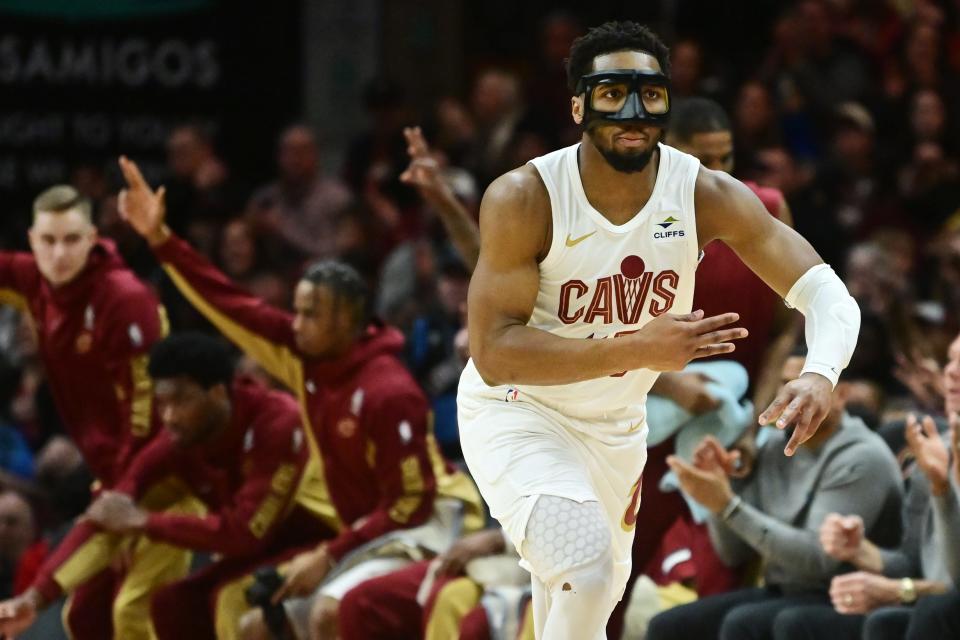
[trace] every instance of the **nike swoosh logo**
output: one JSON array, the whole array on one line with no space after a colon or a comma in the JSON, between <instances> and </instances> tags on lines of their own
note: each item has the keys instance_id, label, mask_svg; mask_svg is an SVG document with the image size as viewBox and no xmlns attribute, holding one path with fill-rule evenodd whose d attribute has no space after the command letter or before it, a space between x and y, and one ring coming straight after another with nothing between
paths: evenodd
<instances>
[{"instance_id":1,"label":"nike swoosh logo","mask_svg":"<svg viewBox=\"0 0 960 640\"><path fill-rule=\"evenodd\" d=\"M641 421L629 427L629 428L626 433L632 433L638 429L643 425L643 421Z\"/></svg>"},{"instance_id":2,"label":"nike swoosh logo","mask_svg":"<svg viewBox=\"0 0 960 640\"><path fill-rule=\"evenodd\" d=\"M566 240L566 247L572 247L578 244L596 233L596 230L586 234L575 239L573 239L568 233Z\"/></svg>"}]
</instances>

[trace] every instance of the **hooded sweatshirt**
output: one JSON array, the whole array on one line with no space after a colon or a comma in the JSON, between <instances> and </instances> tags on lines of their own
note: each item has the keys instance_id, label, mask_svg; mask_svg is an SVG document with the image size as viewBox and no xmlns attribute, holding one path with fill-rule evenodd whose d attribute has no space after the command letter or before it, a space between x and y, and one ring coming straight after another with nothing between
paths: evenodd
<instances>
[{"instance_id":1,"label":"hooded sweatshirt","mask_svg":"<svg viewBox=\"0 0 960 640\"><path fill-rule=\"evenodd\" d=\"M99 240L92 249L85 267L72 281L55 288L39 273L34 256L28 253L0 253L0 301L13 304L29 313L37 332L39 351L57 408L69 435L81 451L88 466L102 486L109 488L115 484L133 456L157 431L157 419L152 400L152 382L147 372L149 348L167 332L166 314L153 292L127 268L110 240Z\"/></svg>"},{"instance_id":2,"label":"hooded sweatshirt","mask_svg":"<svg viewBox=\"0 0 960 640\"><path fill-rule=\"evenodd\" d=\"M325 514L329 523L339 529L339 535L328 546L329 553L337 560L353 549L384 534L425 523L433 513L436 497L459 499L465 509L464 529L479 529L483 523L482 504L477 489L466 476L441 457L432 433L432 419L427 398L397 356L403 345L402 334L377 322L372 322L344 355L334 359L316 359L299 351L292 330L292 316L239 289L180 238L173 236L153 251L179 290L209 321L297 396L312 452L318 462L317 483L321 502L310 509Z\"/></svg>"}]
</instances>

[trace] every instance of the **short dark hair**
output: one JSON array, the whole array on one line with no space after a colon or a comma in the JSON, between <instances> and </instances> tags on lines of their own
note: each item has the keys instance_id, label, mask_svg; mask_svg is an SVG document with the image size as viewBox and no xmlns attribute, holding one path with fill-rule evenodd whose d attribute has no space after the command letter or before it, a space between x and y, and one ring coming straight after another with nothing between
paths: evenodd
<instances>
[{"instance_id":1,"label":"short dark hair","mask_svg":"<svg viewBox=\"0 0 960 640\"><path fill-rule=\"evenodd\" d=\"M219 384L229 386L234 376L235 362L232 350L223 340L198 332L180 332L169 336L155 344L151 349L148 371L153 379L165 379L183 376L192 380L205 389L209 389Z\"/></svg>"},{"instance_id":2,"label":"short dark hair","mask_svg":"<svg viewBox=\"0 0 960 640\"><path fill-rule=\"evenodd\" d=\"M77 207L87 220L92 221L92 204L89 198L85 197L73 186L62 184L48 188L36 197L33 203L33 214L35 218L40 212L62 213Z\"/></svg>"},{"instance_id":3,"label":"short dark hair","mask_svg":"<svg viewBox=\"0 0 960 640\"><path fill-rule=\"evenodd\" d=\"M622 51L642 51L656 58L664 75L670 77L669 49L652 30L641 24L630 21L611 21L590 29L587 33L574 41L567 62L567 80L569 89L573 94L581 77L593 71L594 60L597 56Z\"/></svg>"},{"instance_id":4,"label":"short dark hair","mask_svg":"<svg viewBox=\"0 0 960 640\"><path fill-rule=\"evenodd\" d=\"M333 292L335 303L346 302L354 313L354 319L357 327L364 328L370 317L370 295L367 283L357 270L345 263L335 260L323 260L309 265L301 278L315 286L326 286Z\"/></svg>"},{"instance_id":5,"label":"short dark hair","mask_svg":"<svg viewBox=\"0 0 960 640\"><path fill-rule=\"evenodd\" d=\"M729 118L724 109L715 101L707 98L697 97L692 97L681 100L677 100L671 111L669 130L671 135L681 142L685 143L690 141L694 135L722 131L731 131L731 124Z\"/></svg>"}]
</instances>

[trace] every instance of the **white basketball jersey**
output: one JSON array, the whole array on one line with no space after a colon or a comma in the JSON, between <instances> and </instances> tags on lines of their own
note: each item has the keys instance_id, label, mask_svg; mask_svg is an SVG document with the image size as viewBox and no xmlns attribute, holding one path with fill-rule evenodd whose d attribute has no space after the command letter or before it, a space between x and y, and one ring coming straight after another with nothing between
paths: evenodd
<instances>
[{"instance_id":1,"label":"white basketball jersey","mask_svg":"<svg viewBox=\"0 0 960 640\"><path fill-rule=\"evenodd\" d=\"M589 204L579 174L577 144L532 160L549 193L552 212L552 242L547 255L539 266L539 289L535 307L528 325L567 338L608 339L638 330L650 320L666 312L682 314L691 311L699 254L694 207L694 189L700 161L667 145L659 145L659 166L655 186L647 203L631 220L616 226ZM492 388L484 384L471 360L462 375L459 393L491 395L510 402L525 396L567 415L581 418L627 416L643 419L646 395L659 374L645 368L602 378L557 386L509 385Z\"/></svg>"}]
</instances>

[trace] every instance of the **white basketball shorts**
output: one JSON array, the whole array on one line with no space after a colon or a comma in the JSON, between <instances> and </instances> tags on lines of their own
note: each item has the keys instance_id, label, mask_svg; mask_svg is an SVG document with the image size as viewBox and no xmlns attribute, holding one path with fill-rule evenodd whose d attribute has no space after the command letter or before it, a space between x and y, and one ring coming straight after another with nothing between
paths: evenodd
<instances>
[{"instance_id":1,"label":"white basketball shorts","mask_svg":"<svg viewBox=\"0 0 960 640\"><path fill-rule=\"evenodd\" d=\"M620 597L630 573L632 543L640 497L641 475L646 459L646 423L628 420L596 421L568 417L520 393L503 394L494 387L489 394L465 393L462 387L458 396L458 415L461 443L466 462L483 497L521 556L526 526L538 495L552 495L581 502L598 501L606 513L611 533L614 562L614 592ZM590 436L592 426L603 432L603 440ZM521 565L530 570L529 565L521 559Z\"/></svg>"}]
</instances>

